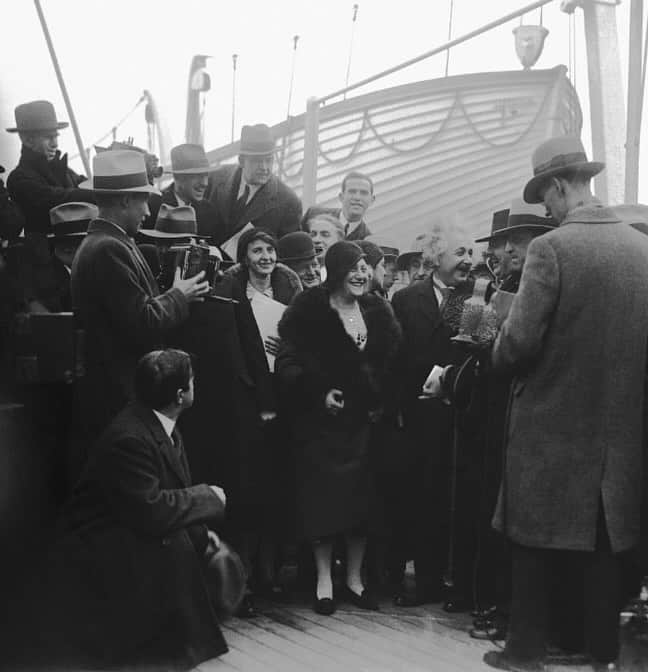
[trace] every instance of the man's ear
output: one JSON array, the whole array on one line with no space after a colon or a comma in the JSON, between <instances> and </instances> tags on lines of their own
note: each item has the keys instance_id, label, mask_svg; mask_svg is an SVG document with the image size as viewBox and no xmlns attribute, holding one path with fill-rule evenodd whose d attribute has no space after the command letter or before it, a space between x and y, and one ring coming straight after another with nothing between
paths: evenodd
<instances>
[{"instance_id":1,"label":"man's ear","mask_svg":"<svg viewBox=\"0 0 648 672\"><path fill-rule=\"evenodd\" d=\"M176 392L176 403L178 406L182 405L183 401L183 397L184 391L182 388L178 388Z\"/></svg>"},{"instance_id":2,"label":"man's ear","mask_svg":"<svg viewBox=\"0 0 648 672\"><path fill-rule=\"evenodd\" d=\"M131 203L131 195L127 193L125 193L120 197L119 202L119 204L122 209L127 210Z\"/></svg>"},{"instance_id":3,"label":"man's ear","mask_svg":"<svg viewBox=\"0 0 648 672\"><path fill-rule=\"evenodd\" d=\"M341 204L343 201L343 193L341 190L338 195L338 198Z\"/></svg>"},{"instance_id":4,"label":"man's ear","mask_svg":"<svg viewBox=\"0 0 648 672\"><path fill-rule=\"evenodd\" d=\"M558 192L561 196L565 196L565 180L562 178L557 177L553 177L552 180L553 184L555 185Z\"/></svg>"}]
</instances>

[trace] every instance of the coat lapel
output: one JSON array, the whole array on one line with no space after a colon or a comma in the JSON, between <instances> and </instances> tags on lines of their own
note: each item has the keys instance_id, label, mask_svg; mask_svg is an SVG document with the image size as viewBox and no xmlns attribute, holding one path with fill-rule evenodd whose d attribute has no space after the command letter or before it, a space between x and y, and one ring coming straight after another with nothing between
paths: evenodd
<instances>
[{"instance_id":1,"label":"coat lapel","mask_svg":"<svg viewBox=\"0 0 648 672\"><path fill-rule=\"evenodd\" d=\"M175 447L156 416L151 409L141 408L139 412L140 417L149 429L163 457L182 484L186 487L190 485L188 474L180 458L182 452ZM177 427L173 434L179 436Z\"/></svg>"},{"instance_id":2,"label":"coat lapel","mask_svg":"<svg viewBox=\"0 0 648 672\"><path fill-rule=\"evenodd\" d=\"M420 290L418 295L421 320L428 322L433 330L436 330L443 322L439 306L434 288L431 280L428 279L421 282Z\"/></svg>"},{"instance_id":3,"label":"coat lapel","mask_svg":"<svg viewBox=\"0 0 648 672\"><path fill-rule=\"evenodd\" d=\"M269 210L275 207L277 188L276 178L272 176L265 185L264 185L257 191L252 199L247 205L243 213L242 218L243 223L257 219Z\"/></svg>"},{"instance_id":4,"label":"coat lapel","mask_svg":"<svg viewBox=\"0 0 648 672\"><path fill-rule=\"evenodd\" d=\"M234 189L240 182L240 167L232 171L227 179L223 184L222 188L216 187L217 206L222 219L227 225L226 239L230 237L235 231L236 223L230 222L230 206L232 202L232 197Z\"/></svg>"}]
</instances>

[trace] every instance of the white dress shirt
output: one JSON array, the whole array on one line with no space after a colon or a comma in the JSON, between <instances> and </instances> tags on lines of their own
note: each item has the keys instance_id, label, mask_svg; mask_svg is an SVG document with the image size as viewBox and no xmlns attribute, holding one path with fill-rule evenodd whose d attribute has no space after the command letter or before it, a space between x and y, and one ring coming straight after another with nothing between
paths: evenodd
<instances>
[{"instance_id":1,"label":"white dress shirt","mask_svg":"<svg viewBox=\"0 0 648 672\"><path fill-rule=\"evenodd\" d=\"M173 442L172 435L175 427L176 421L161 413L154 409L152 410L160 422L165 432Z\"/></svg>"}]
</instances>

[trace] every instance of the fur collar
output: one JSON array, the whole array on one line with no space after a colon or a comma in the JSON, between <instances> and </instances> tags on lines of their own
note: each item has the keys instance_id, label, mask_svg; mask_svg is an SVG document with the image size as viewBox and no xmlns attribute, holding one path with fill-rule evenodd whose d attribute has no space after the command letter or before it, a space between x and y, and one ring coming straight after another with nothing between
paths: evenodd
<instances>
[{"instance_id":1,"label":"fur collar","mask_svg":"<svg viewBox=\"0 0 648 672\"><path fill-rule=\"evenodd\" d=\"M296 296L302 292L302 285L299 276L291 269L278 261L271 277L271 284L275 300L285 305L290 305ZM236 264L225 271L225 274L235 279L240 285L244 294L245 294L249 278L249 274L247 268L241 264Z\"/></svg>"}]
</instances>

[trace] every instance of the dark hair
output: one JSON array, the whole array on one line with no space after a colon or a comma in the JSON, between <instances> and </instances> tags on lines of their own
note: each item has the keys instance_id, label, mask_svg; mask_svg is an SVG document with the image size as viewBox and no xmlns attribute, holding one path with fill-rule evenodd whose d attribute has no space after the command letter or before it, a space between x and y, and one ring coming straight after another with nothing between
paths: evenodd
<instances>
[{"instance_id":1,"label":"dark hair","mask_svg":"<svg viewBox=\"0 0 648 672\"><path fill-rule=\"evenodd\" d=\"M253 242L257 240L261 240L270 245L276 250L278 245L277 240L274 236L261 229L252 228L242 234L239 239L237 247L237 262L244 265L247 257L248 246Z\"/></svg>"},{"instance_id":2,"label":"dark hair","mask_svg":"<svg viewBox=\"0 0 648 672\"><path fill-rule=\"evenodd\" d=\"M360 179L364 180L368 182L370 186L370 190L373 195L374 191L374 185L372 179L367 175L358 171L350 171L344 178L342 182L341 191L344 192L346 188L347 181L350 179Z\"/></svg>"},{"instance_id":3,"label":"dark hair","mask_svg":"<svg viewBox=\"0 0 648 672\"><path fill-rule=\"evenodd\" d=\"M340 288L343 283L346 276L365 255L360 247L355 242L349 241L340 241L330 246L326 252L324 260L327 274L326 285L332 293Z\"/></svg>"},{"instance_id":4,"label":"dark hair","mask_svg":"<svg viewBox=\"0 0 648 672\"><path fill-rule=\"evenodd\" d=\"M175 401L178 389L187 390L194 372L190 355L182 350L172 349L150 351L138 361L135 372L134 388L137 400L146 407L158 410L167 407Z\"/></svg>"}]
</instances>

